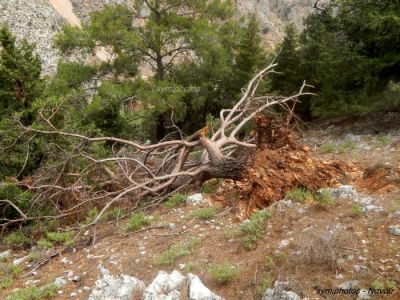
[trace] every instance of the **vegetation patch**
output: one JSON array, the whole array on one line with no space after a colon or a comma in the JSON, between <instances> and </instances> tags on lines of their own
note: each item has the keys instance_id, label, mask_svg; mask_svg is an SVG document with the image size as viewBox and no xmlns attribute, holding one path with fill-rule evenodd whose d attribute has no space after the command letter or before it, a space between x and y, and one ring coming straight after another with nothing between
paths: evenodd
<instances>
[{"instance_id":1,"label":"vegetation patch","mask_svg":"<svg viewBox=\"0 0 400 300\"><path fill-rule=\"evenodd\" d=\"M74 232L72 231L66 231L64 232L48 232L47 234L47 238L49 242L63 245L68 246L72 245L74 244L73 235L74 237Z\"/></svg>"},{"instance_id":2,"label":"vegetation patch","mask_svg":"<svg viewBox=\"0 0 400 300\"><path fill-rule=\"evenodd\" d=\"M134 231L139 230L145 226L149 225L154 221L154 217L152 216L147 216L142 212L138 213L136 213L132 215L128 222L127 226L127 230L132 231Z\"/></svg>"},{"instance_id":3,"label":"vegetation patch","mask_svg":"<svg viewBox=\"0 0 400 300\"><path fill-rule=\"evenodd\" d=\"M190 238L186 243L180 244L175 244L171 246L158 257L155 262L158 265L168 265L173 263L178 259L184 256L191 254L200 243L200 240L196 238Z\"/></svg>"},{"instance_id":4,"label":"vegetation patch","mask_svg":"<svg viewBox=\"0 0 400 300\"><path fill-rule=\"evenodd\" d=\"M46 299L55 296L58 289L58 287L54 284L47 284L47 285L39 287L30 287L23 289L18 290L8 295L5 299L6 300L37 300Z\"/></svg>"},{"instance_id":5,"label":"vegetation patch","mask_svg":"<svg viewBox=\"0 0 400 300\"><path fill-rule=\"evenodd\" d=\"M202 220L209 220L215 217L216 213L216 209L211 207L210 208L206 208L197 210L192 212L189 214L189 218L196 218Z\"/></svg>"},{"instance_id":6,"label":"vegetation patch","mask_svg":"<svg viewBox=\"0 0 400 300\"><path fill-rule=\"evenodd\" d=\"M325 189L320 189L314 196L314 201L320 204L325 205L329 205L333 203L332 193L331 193L330 189L324 188Z\"/></svg>"},{"instance_id":7,"label":"vegetation patch","mask_svg":"<svg viewBox=\"0 0 400 300\"><path fill-rule=\"evenodd\" d=\"M224 284L230 282L234 280L238 277L240 273L240 269L237 267L227 262L223 262L225 263L212 265L210 268L210 273L213 279L219 283Z\"/></svg>"},{"instance_id":8,"label":"vegetation patch","mask_svg":"<svg viewBox=\"0 0 400 300\"><path fill-rule=\"evenodd\" d=\"M4 243L11 246L25 246L30 244L30 241L28 237L21 231L14 231L12 232L4 238Z\"/></svg>"},{"instance_id":9,"label":"vegetation patch","mask_svg":"<svg viewBox=\"0 0 400 300\"><path fill-rule=\"evenodd\" d=\"M201 193L208 194L212 194L217 192L219 184L221 183L222 179L216 178L214 179L212 179L205 182L203 184L201 187Z\"/></svg>"},{"instance_id":10,"label":"vegetation patch","mask_svg":"<svg viewBox=\"0 0 400 300\"><path fill-rule=\"evenodd\" d=\"M252 214L250 219L243 221L239 228L239 234L242 238L246 249L253 249L255 242L263 236L265 232L265 223L267 219L271 217L271 213L267 210L259 210Z\"/></svg>"},{"instance_id":11,"label":"vegetation patch","mask_svg":"<svg viewBox=\"0 0 400 300\"><path fill-rule=\"evenodd\" d=\"M313 195L312 192L305 188L300 188L302 187L298 188L295 188L288 191L285 196L285 199L289 199L296 202L304 203L308 200L312 200L313 199Z\"/></svg>"},{"instance_id":12,"label":"vegetation patch","mask_svg":"<svg viewBox=\"0 0 400 300\"><path fill-rule=\"evenodd\" d=\"M179 206L186 202L187 195L185 194L179 193L175 193L175 194L168 198L168 200L163 204L168 208L174 208Z\"/></svg>"}]
</instances>

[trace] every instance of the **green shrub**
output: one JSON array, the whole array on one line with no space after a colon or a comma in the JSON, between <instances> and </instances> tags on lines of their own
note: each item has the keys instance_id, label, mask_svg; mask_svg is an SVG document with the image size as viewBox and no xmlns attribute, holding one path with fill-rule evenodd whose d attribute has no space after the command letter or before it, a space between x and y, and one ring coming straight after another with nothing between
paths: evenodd
<instances>
[{"instance_id":1,"label":"green shrub","mask_svg":"<svg viewBox=\"0 0 400 300\"><path fill-rule=\"evenodd\" d=\"M285 196L286 199L290 199L290 200L302 203L309 199L313 199L313 195L312 192L307 189L303 188L295 188L288 191Z\"/></svg>"},{"instance_id":2,"label":"green shrub","mask_svg":"<svg viewBox=\"0 0 400 300\"><path fill-rule=\"evenodd\" d=\"M54 247L53 243L52 243L49 241L45 239L40 239L37 241L37 245L39 249L50 249Z\"/></svg>"},{"instance_id":3,"label":"green shrub","mask_svg":"<svg viewBox=\"0 0 400 300\"><path fill-rule=\"evenodd\" d=\"M185 273L189 273L193 271L197 266L197 263L195 262L187 262L184 267L184 271Z\"/></svg>"},{"instance_id":4,"label":"green shrub","mask_svg":"<svg viewBox=\"0 0 400 300\"><path fill-rule=\"evenodd\" d=\"M141 213L136 213L132 215L128 222L127 227L127 228L129 231L133 231L140 230L143 226L150 225L152 221L152 218L148 216L145 216L144 213L140 212Z\"/></svg>"},{"instance_id":5,"label":"green shrub","mask_svg":"<svg viewBox=\"0 0 400 300\"><path fill-rule=\"evenodd\" d=\"M173 263L178 259L181 257L186 256L193 252L198 245L200 244L200 240L196 238L190 238L186 243L180 244L175 244L165 251L156 259L155 263L158 265L168 265Z\"/></svg>"},{"instance_id":6,"label":"green shrub","mask_svg":"<svg viewBox=\"0 0 400 300\"><path fill-rule=\"evenodd\" d=\"M31 262L39 260L41 256L39 252L33 251L31 252L30 252L28 256L28 260Z\"/></svg>"},{"instance_id":7,"label":"green shrub","mask_svg":"<svg viewBox=\"0 0 400 300\"><path fill-rule=\"evenodd\" d=\"M376 142L377 140L376 145L378 147L384 147L390 145L392 143L392 139L391 136L387 135L385 135L377 137Z\"/></svg>"},{"instance_id":8,"label":"green shrub","mask_svg":"<svg viewBox=\"0 0 400 300\"><path fill-rule=\"evenodd\" d=\"M18 207L25 213L30 209L30 201L34 195L33 193L21 190L19 187L12 183L0 183L0 199L6 199L10 201ZM20 216L19 215L18 212L12 207L8 204L0 206L0 214L5 218L12 219ZM31 211L31 215L39 215L41 211Z\"/></svg>"},{"instance_id":9,"label":"green shrub","mask_svg":"<svg viewBox=\"0 0 400 300\"><path fill-rule=\"evenodd\" d=\"M332 143L325 143L327 144L323 144L320 148L320 152L324 154L331 153L337 152L336 151L337 147L336 144Z\"/></svg>"},{"instance_id":10,"label":"green shrub","mask_svg":"<svg viewBox=\"0 0 400 300\"><path fill-rule=\"evenodd\" d=\"M48 232L47 235L47 239L51 242L64 245L73 245L74 242L73 239L74 232L72 231L66 231L64 232Z\"/></svg>"},{"instance_id":11,"label":"green shrub","mask_svg":"<svg viewBox=\"0 0 400 300\"><path fill-rule=\"evenodd\" d=\"M176 193L175 194L168 198L168 200L163 204L168 208L172 208L177 207L184 203L186 200L187 196L186 194Z\"/></svg>"},{"instance_id":12,"label":"green shrub","mask_svg":"<svg viewBox=\"0 0 400 300\"><path fill-rule=\"evenodd\" d=\"M263 278L263 280L259 286L258 286L257 290L259 293L260 294L265 294L265 291L270 288L272 287L272 282L271 278L269 274L267 274L266 277Z\"/></svg>"},{"instance_id":13,"label":"green shrub","mask_svg":"<svg viewBox=\"0 0 400 300\"><path fill-rule=\"evenodd\" d=\"M225 284L234 280L238 277L240 273L240 269L237 267L227 262L225 262L221 264L216 264L210 267L210 273L213 279L219 283Z\"/></svg>"},{"instance_id":14,"label":"green shrub","mask_svg":"<svg viewBox=\"0 0 400 300\"><path fill-rule=\"evenodd\" d=\"M244 245L246 249L252 249L256 241L264 235L265 231L265 221L271 217L271 213L267 210L258 210L251 216L249 220L244 221L239 227L239 235L241 235L243 239Z\"/></svg>"},{"instance_id":15,"label":"green shrub","mask_svg":"<svg viewBox=\"0 0 400 300\"><path fill-rule=\"evenodd\" d=\"M29 245L30 241L25 235L22 231L14 231L4 238L4 243L11 246L24 246Z\"/></svg>"},{"instance_id":16,"label":"green shrub","mask_svg":"<svg viewBox=\"0 0 400 300\"><path fill-rule=\"evenodd\" d=\"M333 203L333 200L331 192L329 189L322 189L314 196L314 200L318 203L325 205L328 205Z\"/></svg>"},{"instance_id":17,"label":"green shrub","mask_svg":"<svg viewBox=\"0 0 400 300\"><path fill-rule=\"evenodd\" d=\"M13 280L12 278L8 276L9 277L1 278L0 276L0 290L3 289L10 288L13 284Z\"/></svg>"},{"instance_id":18,"label":"green shrub","mask_svg":"<svg viewBox=\"0 0 400 300\"><path fill-rule=\"evenodd\" d=\"M209 180L203 183L203 184L201 187L201 193L208 194L212 194L217 192L219 184L223 180L215 178L210 180Z\"/></svg>"},{"instance_id":19,"label":"green shrub","mask_svg":"<svg viewBox=\"0 0 400 300\"><path fill-rule=\"evenodd\" d=\"M30 287L18 290L9 295L4 299L7 300L36 300L47 299L47 298L55 296L58 289L58 287L54 284L47 284L47 285L39 287Z\"/></svg>"},{"instance_id":20,"label":"green shrub","mask_svg":"<svg viewBox=\"0 0 400 300\"><path fill-rule=\"evenodd\" d=\"M101 219L105 221L109 221L112 220L125 216L126 214L122 209L118 208L114 208L114 209L109 210L104 213Z\"/></svg>"},{"instance_id":21,"label":"green shrub","mask_svg":"<svg viewBox=\"0 0 400 300\"><path fill-rule=\"evenodd\" d=\"M357 144L355 141L350 140L346 140L340 143L331 143L333 142L327 143L325 144L320 147L320 152L324 154L329 153L337 153L342 154L346 152L351 151L355 149Z\"/></svg>"},{"instance_id":22,"label":"green shrub","mask_svg":"<svg viewBox=\"0 0 400 300\"><path fill-rule=\"evenodd\" d=\"M363 207L359 204L354 204L351 209L353 214L361 214L363 211Z\"/></svg>"},{"instance_id":23,"label":"green shrub","mask_svg":"<svg viewBox=\"0 0 400 300\"><path fill-rule=\"evenodd\" d=\"M192 212L189 214L189 218L195 218L203 220L208 220L213 218L216 214L216 209L211 207L210 208L206 208L197 210Z\"/></svg>"}]
</instances>

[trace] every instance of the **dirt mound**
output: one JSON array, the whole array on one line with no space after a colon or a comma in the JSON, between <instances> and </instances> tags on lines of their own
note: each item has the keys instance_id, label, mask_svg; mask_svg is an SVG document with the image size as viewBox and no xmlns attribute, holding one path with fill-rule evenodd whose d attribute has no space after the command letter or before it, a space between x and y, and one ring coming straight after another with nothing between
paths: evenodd
<instances>
[{"instance_id":1,"label":"dirt mound","mask_svg":"<svg viewBox=\"0 0 400 300\"><path fill-rule=\"evenodd\" d=\"M366 170L362 179L357 183L358 187L362 190L366 190L370 193L376 194L380 194L389 192L399 187L400 185L400 169L380 164L376 164Z\"/></svg>"},{"instance_id":2,"label":"dirt mound","mask_svg":"<svg viewBox=\"0 0 400 300\"><path fill-rule=\"evenodd\" d=\"M312 157L309 148L303 145L297 144L293 133L288 127L289 121L273 118L269 118L259 114L255 119L257 127L257 150L254 155L251 166L247 171L244 179L235 185L239 190L242 199L247 203L246 214L250 213L257 208L267 207L276 201L283 199L288 191L294 188L304 188L314 192L320 188L336 186L341 183L350 183L357 173L356 167L350 163L338 160L330 161L323 161Z\"/></svg>"}]
</instances>

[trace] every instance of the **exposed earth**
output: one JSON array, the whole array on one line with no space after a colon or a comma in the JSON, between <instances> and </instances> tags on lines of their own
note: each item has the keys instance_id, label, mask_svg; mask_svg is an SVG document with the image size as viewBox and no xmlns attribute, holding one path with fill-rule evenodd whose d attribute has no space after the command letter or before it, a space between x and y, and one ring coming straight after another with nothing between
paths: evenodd
<instances>
[{"instance_id":1,"label":"exposed earth","mask_svg":"<svg viewBox=\"0 0 400 300\"><path fill-rule=\"evenodd\" d=\"M340 161L347 166L346 175L326 183L333 201L327 203L307 198L302 201L287 196L267 207L271 214L262 224L262 234L256 234L250 244L243 232L243 225L252 221L243 221L257 206L252 207L241 189L242 182L235 183L231 181L213 182L201 190L203 202L195 206L191 201L169 209L162 205L145 213L154 217L153 221L139 230L127 231L128 217L122 217L106 221L89 230L75 231L86 244L82 245L78 243L64 251L63 246L46 253L43 257L54 255L51 259L38 259L20 263L22 271L14 280L12 287L0 290L1 300L16 289L34 285L45 285L60 277L65 281L53 299L88 299L99 276L99 265L103 266L113 275L129 275L141 280L148 286L161 270L171 272L176 269L182 274L194 273L215 294L227 299L358 299L400 299L400 134L399 113L389 113L358 120L340 119L316 125L308 125L299 138L307 147L310 158L325 161ZM362 290L358 295L320 295L322 289L337 288L391 290L390 294L371 295ZM213 266L224 263L236 268L237 274L224 283L218 282L219 277L212 272ZM161 259L164 251L185 244L190 246L185 253L169 264ZM2 260L11 262L29 255L31 249L19 250L0 245L0 252L11 249L11 255ZM285 296L267 296L277 291L279 284L284 291L293 293ZM153 299L180 299L159 297ZM199 217L198 212L208 212ZM308 173L306 169L299 172Z\"/></svg>"}]
</instances>

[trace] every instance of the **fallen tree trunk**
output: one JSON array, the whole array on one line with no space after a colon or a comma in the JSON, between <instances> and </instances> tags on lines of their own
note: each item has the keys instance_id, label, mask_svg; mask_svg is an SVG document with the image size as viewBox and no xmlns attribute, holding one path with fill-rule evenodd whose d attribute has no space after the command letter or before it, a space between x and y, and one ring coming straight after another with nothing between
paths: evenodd
<instances>
[{"instance_id":1,"label":"fallen tree trunk","mask_svg":"<svg viewBox=\"0 0 400 300\"><path fill-rule=\"evenodd\" d=\"M304 91L307 86L304 82L298 93L289 97L257 96L256 91L263 78L274 71L276 64L272 63L259 72L249 83L240 100L230 109L225 109L220 112L220 127L213 131L207 126L186 139L176 140L167 140L151 145L145 145L128 140L112 137L89 137L81 134L59 131L50 118L58 113L56 107L48 119L40 112L49 129L45 130L20 125L25 134L31 133L37 135L52 135L64 137L74 144L73 150L67 151L62 163L64 166L74 159L85 159L89 164L77 173L67 173L62 166L61 173L50 175L60 168L58 164L52 171L47 169L37 173L30 182L22 183L30 189L38 191L43 199L50 199L61 213L56 218L90 205L99 205L103 208L90 225L96 224L105 212L117 202L122 201L138 202L150 198L159 202L167 196L189 185L199 184L211 178L224 178L240 180L248 166L250 153L256 149L257 145L268 143L271 137L263 136L262 126L258 126L258 138L254 137L237 138L239 134L246 124L258 117L260 113L274 106L284 106L289 102L296 102L301 95L311 94ZM83 145L105 142L118 144L113 157L99 159L84 149ZM95 184L91 186L86 183L88 175ZM69 199L62 204L60 199ZM65 202L73 204L65 207ZM60 180L61 176L68 179Z\"/></svg>"}]
</instances>

